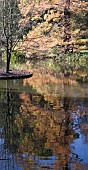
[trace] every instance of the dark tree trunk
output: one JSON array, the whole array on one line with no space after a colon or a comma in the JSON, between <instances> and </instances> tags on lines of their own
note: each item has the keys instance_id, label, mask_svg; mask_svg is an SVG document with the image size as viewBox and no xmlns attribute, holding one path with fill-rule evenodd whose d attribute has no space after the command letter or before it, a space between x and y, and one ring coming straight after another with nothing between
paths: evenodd
<instances>
[{"instance_id":1,"label":"dark tree trunk","mask_svg":"<svg viewBox=\"0 0 88 170\"><path fill-rule=\"evenodd\" d=\"M70 24L71 26L70 21L70 14L71 16L70 11L70 0L65 0L64 14L64 42L66 42L64 50L65 54L66 53L70 51L71 53L73 50L73 48L71 44L70 43L71 35L71 31Z\"/></svg>"},{"instance_id":2,"label":"dark tree trunk","mask_svg":"<svg viewBox=\"0 0 88 170\"><path fill-rule=\"evenodd\" d=\"M7 37L6 42L7 40L7 44L6 47L7 45L6 54L6 63L7 61L6 65L7 63L6 68L6 73L10 72L9 71L9 63L10 65L9 58L9 42L8 41L9 39Z\"/></svg>"},{"instance_id":3,"label":"dark tree trunk","mask_svg":"<svg viewBox=\"0 0 88 170\"><path fill-rule=\"evenodd\" d=\"M11 50L9 50L9 61L8 59L9 65L9 70L10 68L10 64L11 54Z\"/></svg>"}]
</instances>

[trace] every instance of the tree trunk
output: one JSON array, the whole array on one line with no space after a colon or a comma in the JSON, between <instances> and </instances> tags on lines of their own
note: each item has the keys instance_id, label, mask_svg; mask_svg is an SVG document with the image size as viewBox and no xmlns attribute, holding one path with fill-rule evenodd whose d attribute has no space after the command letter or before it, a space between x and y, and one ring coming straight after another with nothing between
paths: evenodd
<instances>
[{"instance_id":1,"label":"tree trunk","mask_svg":"<svg viewBox=\"0 0 88 170\"><path fill-rule=\"evenodd\" d=\"M65 54L66 53L72 50L72 45L70 43L71 35L71 31L70 24L71 26L70 21L70 0L65 0L64 14L64 42L66 42L64 50Z\"/></svg>"},{"instance_id":2,"label":"tree trunk","mask_svg":"<svg viewBox=\"0 0 88 170\"><path fill-rule=\"evenodd\" d=\"M8 38L6 39L7 43L6 56L6 73L10 72L9 71L9 67L10 63L9 58L9 45Z\"/></svg>"}]
</instances>

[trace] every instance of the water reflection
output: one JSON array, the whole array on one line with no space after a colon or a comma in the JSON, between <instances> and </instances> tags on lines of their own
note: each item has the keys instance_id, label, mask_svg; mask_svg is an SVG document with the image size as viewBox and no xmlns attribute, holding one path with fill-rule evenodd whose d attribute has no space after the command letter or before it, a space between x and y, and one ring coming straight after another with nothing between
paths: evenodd
<instances>
[{"instance_id":1,"label":"water reflection","mask_svg":"<svg viewBox=\"0 0 88 170\"><path fill-rule=\"evenodd\" d=\"M88 159L87 155L88 143L88 97L87 88L87 84L80 84L72 85L60 82L59 78L55 82L53 81L57 79L53 76L47 76L51 79L47 79L43 71L43 74L38 74L37 80L33 77L29 79L21 80L4 81L0 81L0 168L3 170L29 170L33 169L38 170L42 169L47 170L47 169L62 170L66 170L70 169L73 170L77 169L88 170ZM64 91L60 88L63 87Z\"/></svg>"},{"instance_id":2,"label":"water reflection","mask_svg":"<svg viewBox=\"0 0 88 170\"><path fill-rule=\"evenodd\" d=\"M4 84L6 88L0 89L0 168L3 170L9 170L13 169L14 170L18 168L20 169L18 170L21 170L19 166L15 160L15 156L13 154L16 149L14 134L14 114L18 114L19 103L18 100L19 94L17 93L11 92L9 86L8 81L3 81Z\"/></svg>"}]
</instances>

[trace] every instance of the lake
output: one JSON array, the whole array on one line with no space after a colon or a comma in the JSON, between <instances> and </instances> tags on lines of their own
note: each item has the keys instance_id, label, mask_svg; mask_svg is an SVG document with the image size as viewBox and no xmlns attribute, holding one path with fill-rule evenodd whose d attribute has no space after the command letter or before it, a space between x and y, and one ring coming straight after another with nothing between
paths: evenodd
<instances>
[{"instance_id":1,"label":"lake","mask_svg":"<svg viewBox=\"0 0 88 170\"><path fill-rule=\"evenodd\" d=\"M87 170L88 168L88 83L86 80L88 71L88 67L86 67L78 65L66 66L55 61L51 60L41 61L36 60L34 61L26 61L26 66L24 63L21 67L25 68L33 73L33 77L26 79L8 80L0 80L0 169L3 170L46 170L50 169L55 170Z\"/></svg>"}]
</instances>

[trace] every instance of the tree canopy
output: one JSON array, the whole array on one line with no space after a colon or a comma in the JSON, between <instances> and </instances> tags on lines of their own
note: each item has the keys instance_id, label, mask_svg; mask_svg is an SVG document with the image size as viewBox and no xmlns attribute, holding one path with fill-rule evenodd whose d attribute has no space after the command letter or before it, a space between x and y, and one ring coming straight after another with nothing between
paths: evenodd
<instances>
[{"instance_id":1,"label":"tree canopy","mask_svg":"<svg viewBox=\"0 0 88 170\"><path fill-rule=\"evenodd\" d=\"M39 0L41 1L31 1L27 3L27 0L26 2L20 1L19 7L24 18L23 21L26 21L25 34L22 44L19 45L19 50L23 51L26 55L27 56L29 57L34 54L42 56L43 55L53 47L57 45L60 47L61 52L64 52L64 47L68 46L69 49L69 44L71 45L70 47L73 48L73 51L79 52L82 50L87 50L88 48L88 28L87 30L88 25L88 21L87 17L88 13L88 1L76 0L71 1L73 0L67 1L69 0L64 1L58 0L60 1L55 0L47 1ZM33 10L31 10L31 9L33 5ZM66 9L68 10L66 14ZM30 18L30 14L31 16L31 18ZM29 23L30 20L31 19L31 23L30 21ZM32 16L31 13L32 12Z\"/></svg>"}]
</instances>

